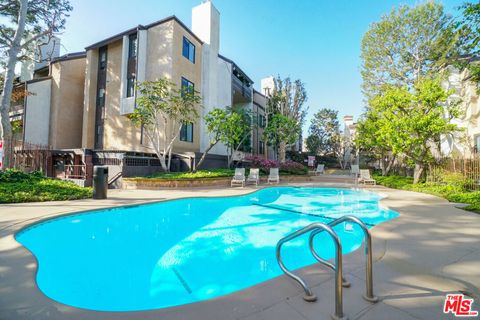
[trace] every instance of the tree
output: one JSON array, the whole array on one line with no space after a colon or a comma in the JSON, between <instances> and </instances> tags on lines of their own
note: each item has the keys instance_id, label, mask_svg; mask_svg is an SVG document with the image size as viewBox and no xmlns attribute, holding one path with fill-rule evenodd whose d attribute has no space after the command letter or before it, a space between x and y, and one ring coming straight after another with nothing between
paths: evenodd
<instances>
[{"instance_id":1,"label":"tree","mask_svg":"<svg viewBox=\"0 0 480 320\"><path fill-rule=\"evenodd\" d=\"M232 106L234 107L227 108L228 115L227 121L224 128L225 128L224 134L222 137L221 142L227 146L228 150L228 167L232 167L233 159L234 154L240 150L246 141L249 141L250 136L252 128L251 114L248 110L242 107Z\"/></svg>"},{"instance_id":2,"label":"tree","mask_svg":"<svg viewBox=\"0 0 480 320\"><path fill-rule=\"evenodd\" d=\"M375 110L370 109L367 113L362 116L357 125L357 132L354 143L358 149L365 152L375 159L380 161L382 173L383 176L388 175L395 161L397 155L393 154L388 138L378 127L382 124L380 116Z\"/></svg>"},{"instance_id":3,"label":"tree","mask_svg":"<svg viewBox=\"0 0 480 320\"><path fill-rule=\"evenodd\" d=\"M319 151L323 154L328 154L333 152L336 137L340 131L340 126L338 118L338 111L332 109L324 108L318 111L313 117L309 129L309 134L318 137L319 143Z\"/></svg>"},{"instance_id":4,"label":"tree","mask_svg":"<svg viewBox=\"0 0 480 320\"><path fill-rule=\"evenodd\" d=\"M319 137L318 136L318 135L313 134L309 134L309 135L306 140L306 146L308 150L311 155L318 155L320 151L321 142Z\"/></svg>"},{"instance_id":5,"label":"tree","mask_svg":"<svg viewBox=\"0 0 480 320\"><path fill-rule=\"evenodd\" d=\"M390 86L383 89L383 95L374 97L371 101L367 119L373 119L373 123L362 124L359 133L359 139L364 139L370 143L378 143L380 148L391 151L394 155L403 155L415 166L414 177L414 183L418 183L422 175L425 165L432 161L432 151L438 147L439 136L451 134L459 128L450 122L454 118L460 116L459 102L448 99L452 92L448 92L443 89L438 79L420 79L413 88ZM374 126L377 134L381 138L376 140L368 140L372 138L362 136L366 132L365 127Z\"/></svg>"},{"instance_id":6,"label":"tree","mask_svg":"<svg viewBox=\"0 0 480 320\"><path fill-rule=\"evenodd\" d=\"M361 71L363 82L362 87L367 99L380 94L382 89L387 88L386 84L411 88L423 77L430 77L435 76L451 63L450 58L456 56L458 51L458 34L452 24L452 18L444 13L443 5L433 1L429 1L413 7L403 5L393 10L387 15L383 16L381 21L372 24L362 40L361 49L362 66Z\"/></svg>"},{"instance_id":7,"label":"tree","mask_svg":"<svg viewBox=\"0 0 480 320\"><path fill-rule=\"evenodd\" d=\"M232 160L232 155L231 150L238 150L238 148L248 135L250 128L247 117L234 108L221 109L215 108L207 114L204 118L207 128L207 130L211 138L209 146L205 151L197 165L197 168L201 167L207 154L217 143L221 142L230 147L229 148L228 165L230 167Z\"/></svg>"},{"instance_id":8,"label":"tree","mask_svg":"<svg viewBox=\"0 0 480 320\"><path fill-rule=\"evenodd\" d=\"M139 127L143 126L144 132L161 163L162 169L167 172L170 170L171 158L174 143L180 134L182 125L195 122L198 117L198 113L197 109L201 99L197 92L188 87L184 87L177 89L175 85L166 79L161 79L154 81L147 81L136 84L139 95L136 101L137 105L134 111L129 117L135 126Z\"/></svg>"},{"instance_id":9,"label":"tree","mask_svg":"<svg viewBox=\"0 0 480 320\"><path fill-rule=\"evenodd\" d=\"M455 65L460 69L468 68L469 73L466 80L480 82L480 63L472 63L480 54L480 3L465 3L460 7L461 11L460 17L454 22L454 26L459 36L459 49L458 57L456 57Z\"/></svg>"},{"instance_id":10,"label":"tree","mask_svg":"<svg viewBox=\"0 0 480 320\"><path fill-rule=\"evenodd\" d=\"M9 117L9 112L15 74L15 67L18 61L23 59L27 59L35 50L34 46L40 44L50 37L64 29L66 18L72 9L68 0L2 0L0 3L0 31L0 53L5 69L5 73L0 102L1 136L4 142L4 155L5 159L4 163L5 167L10 167L12 130Z\"/></svg>"},{"instance_id":11,"label":"tree","mask_svg":"<svg viewBox=\"0 0 480 320\"><path fill-rule=\"evenodd\" d=\"M307 95L304 84L301 80L297 79L293 83L289 77L282 79L279 76L274 79L274 88L267 104L267 108L269 111L269 116L267 116L266 128L274 128L278 123L271 127L270 124L271 120L278 114L290 119L296 123L294 127L301 127L304 121L307 110L304 105L307 99ZM276 137L279 135L265 135L266 141L278 148L278 154L280 162L284 162L286 158L286 150L289 146L288 145L297 142L293 141L288 142L284 140L269 140L269 137ZM301 135L301 130L296 134L298 139ZM283 135L281 136L290 137L287 135Z\"/></svg>"},{"instance_id":12,"label":"tree","mask_svg":"<svg viewBox=\"0 0 480 320\"><path fill-rule=\"evenodd\" d=\"M277 112L270 120L268 126L264 129L264 134L268 142L269 140L272 144L281 146L283 142L286 145L294 143L298 140L300 134L301 128L299 123L294 119L288 117ZM279 158L281 162L285 160L285 154L281 155L279 149ZM283 153L287 150L283 149Z\"/></svg>"}]
</instances>

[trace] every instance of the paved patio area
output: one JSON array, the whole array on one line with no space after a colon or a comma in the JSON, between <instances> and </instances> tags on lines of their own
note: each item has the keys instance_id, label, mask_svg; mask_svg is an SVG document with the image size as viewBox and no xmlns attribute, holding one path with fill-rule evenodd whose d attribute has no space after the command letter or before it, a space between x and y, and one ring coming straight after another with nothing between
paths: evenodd
<instances>
[{"instance_id":1,"label":"paved patio area","mask_svg":"<svg viewBox=\"0 0 480 320\"><path fill-rule=\"evenodd\" d=\"M480 310L480 215L458 209L443 199L428 195L379 187L370 188L387 196L381 203L399 212L402 216L372 228L374 255L374 288L381 301L374 305L362 300L365 273L362 249L344 257L344 274L352 284L351 288L344 289L344 312L351 319L454 319L454 315L444 315L442 311L445 294L462 292L475 299L474 310ZM143 191L139 190L116 190L110 192L108 200L87 200L9 205L0 205L0 320L20 319L93 319L153 319L212 320L247 319L282 320L329 319L334 309L333 289L334 285L332 272L315 264L300 270L319 298L316 303L307 303L302 299L303 293L297 284L283 276L241 291L214 299L182 306L144 312L130 312L122 313L96 312L74 308L55 302L42 294L35 285L36 261L30 253L14 240L13 234L26 225L45 218L73 212L183 197L233 195L253 192L252 188ZM319 186L346 185L333 182L309 184Z\"/></svg>"}]
</instances>

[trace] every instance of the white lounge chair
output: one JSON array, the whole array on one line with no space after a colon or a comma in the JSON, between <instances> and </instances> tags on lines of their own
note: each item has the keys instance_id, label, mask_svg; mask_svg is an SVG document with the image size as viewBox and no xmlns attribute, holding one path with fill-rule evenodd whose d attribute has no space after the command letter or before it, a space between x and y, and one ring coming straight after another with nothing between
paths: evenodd
<instances>
[{"instance_id":1,"label":"white lounge chair","mask_svg":"<svg viewBox=\"0 0 480 320\"><path fill-rule=\"evenodd\" d=\"M376 185L376 180L372 179L370 173L370 171L365 169L361 169L363 170L360 170L360 176L358 182L360 182L364 184L371 184Z\"/></svg>"},{"instance_id":2,"label":"white lounge chair","mask_svg":"<svg viewBox=\"0 0 480 320\"><path fill-rule=\"evenodd\" d=\"M315 172L315 175L320 174L324 174L325 172L325 165L323 164L318 164Z\"/></svg>"},{"instance_id":3,"label":"white lounge chair","mask_svg":"<svg viewBox=\"0 0 480 320\"><path fill-rule=\"evenodd\" d=\"M359 165L351 165L351 175L356 176L358 176L360 172Z\"/></svg>"},{"instance_id":4,"label":"white lounge chair","mask_svg":"<svg viewBox=\"0 0 480 320\"><path fill-rule=\"evenodd\" d=\"M258 186L260 177L259 169L257 168L253 168L255 169L250 169L249 174L246 181L247 185L250 182L255 183L256 186Z\"/></svg>"},{"instance_id":5,"label":"white lounge chair","mask_svg":"<svg viewBox=\"0 0 480 320\"><path fill-rule=\"evenodd\" d=\"M280 179L279 174L279 168L270 168L270 172L267 181L268 183L275 182L279 183Z\"/></svg>"},{"instance_id":6,"label":"white lounge chair","mask_svg":"<svg viewBox=\"0 0 480 320\"><path fill-rule=\"evenodd\" d=\"M234 184L241 184L243 188L245 185L245 168L237 168L236 167L235 172L233 179L231 181L231 186L233 187Z\"/></svg>"}]
</instances>

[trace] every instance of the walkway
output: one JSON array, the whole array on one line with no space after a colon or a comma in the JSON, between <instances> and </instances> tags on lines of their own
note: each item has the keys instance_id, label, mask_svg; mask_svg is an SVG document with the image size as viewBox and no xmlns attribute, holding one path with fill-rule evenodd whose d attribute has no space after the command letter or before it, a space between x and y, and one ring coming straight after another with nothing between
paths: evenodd
<instances>
[{"instance_id":1,"label":"walkway","mask_svg":"<svg viewBox=\"0 0 480 320\"><path fill-rule=\"evenodd\" d=\"M374 191L384 193L387 197L382 203L401 213L400 217L377 226L372 231L374 242L374 267L375 291L382 301L376 304L369 304L361 298L364 288L364 272L362 252L358 250L344 258L346 276L352 284L351 288L344 290L344 310L349 319L454 319L453 315L443 315L442 310L445 294L463 292L477 300L473 309L480 310L480 215L458 209L444 200L433 196L411 192L375 187ZM0 320L85 319L138 319L227 320L232 319L257 320L282 320L329 319L333 309L333 274L317 265L304 268L301 272L309 282L315 284L313 290L320 299L315 303L307 303L302 298L302 293L298 285L283 276L233 294L198 303L152 311L123 313L95 312L73 308L52 301L39 291L34 280L36 262L30 253L14 240L13 233L28 224L43 218L78 211L189 196L211 196L241 194L254 191L249 188L227 189L169 190L150 191L132 190L112 191L108 200L83 200L66 202L1 205L0 210Z\"/></svg>"}]
</instances>

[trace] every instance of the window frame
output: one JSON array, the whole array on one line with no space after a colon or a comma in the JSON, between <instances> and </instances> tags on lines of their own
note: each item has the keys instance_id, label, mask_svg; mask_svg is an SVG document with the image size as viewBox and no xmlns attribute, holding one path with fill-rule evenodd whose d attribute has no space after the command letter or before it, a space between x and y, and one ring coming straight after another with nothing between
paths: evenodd
<instances>
[{"instance_id":1,"label":"window frame","mask_svg":"<svg viewBox=\"0 0 480 320\"><path fill-rule=\"evenodd\" d=\"M196 46L185 36L183 36L182 45L182 56L194 64L195 64ZM192 50L193 48L193 52L192 54Z\"/></svg>"},{"instance_id":2,"label":"window frame","mask_svg":"<svg viewBox=\"0 0 480 320\"><path fill-rule=\"evenodd\" d=\"M180 131L180 141L192 143L194 142L194 126L193 122L186 122L184 123L183 123L181 128ZM189 140L189 133L188 129L191 128L191 136Z\"/></svg>"}]
</instances>

